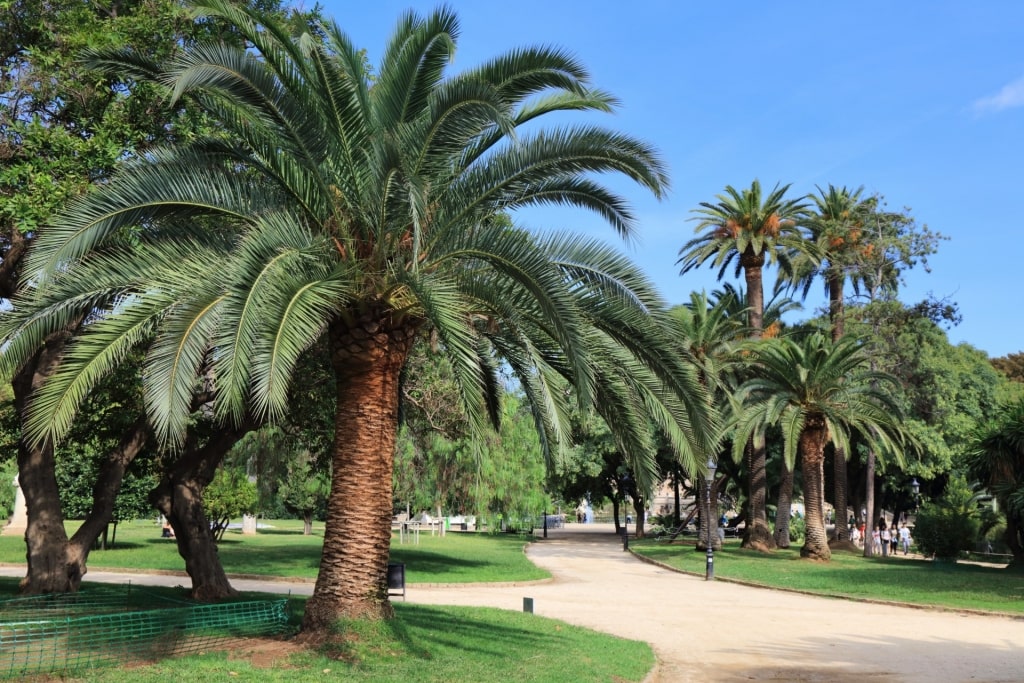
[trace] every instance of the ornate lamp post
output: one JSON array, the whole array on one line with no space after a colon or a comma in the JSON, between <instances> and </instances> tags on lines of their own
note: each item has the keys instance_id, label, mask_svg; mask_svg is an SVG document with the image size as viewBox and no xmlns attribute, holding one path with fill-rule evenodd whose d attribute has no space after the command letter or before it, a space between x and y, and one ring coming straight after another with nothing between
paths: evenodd
<instances>
[{"instance_id":1,"label":"ornate lamp post","mask_svg":"<svg viewBox=\"0 0 1024 683\"><path fill-rule=\"evenodd\" d=\"M915 504L915 515L919 505L920 484L916 478L917 477L912 478L911 487L914 496Z\"/></svg>"},{"instance_id":2,"label":"ornate lamp post","mask_svg":"<svg viewBox=\"0 0 1024 683\"><path fill-rule=\"evenodd\" d=\"M712 580L714 577L714 571L713 534L715 530L712 524L717 525L716 515L712 512L711 495L711 485L715 475L717 467L715 461L710 458L707 463L706 490L708 518L707 523L706 556L706 580Z\"/></svg>"}]
</instances>

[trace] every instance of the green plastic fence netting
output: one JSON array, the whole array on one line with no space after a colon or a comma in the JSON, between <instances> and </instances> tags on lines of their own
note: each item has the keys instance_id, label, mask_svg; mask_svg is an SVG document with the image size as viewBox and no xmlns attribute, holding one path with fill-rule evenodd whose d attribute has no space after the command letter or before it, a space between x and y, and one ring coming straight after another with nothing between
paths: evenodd
<instances>
[{"instance_id":1,"label":"green plastic fence netting","mask_svg":"<svg viewBox=\"0 0 1024 683\"><path fill-rule=\"evenodd\" d=\"M236 639L280 634L287 628L287 599L228 602L208 604L166 598L131 586L95 586L72 594L36 596L0 601L0 677L9 678L34 673L66 671L119 664L128 661L147 661L223 648Z\"/></svg>"}]
</instances>

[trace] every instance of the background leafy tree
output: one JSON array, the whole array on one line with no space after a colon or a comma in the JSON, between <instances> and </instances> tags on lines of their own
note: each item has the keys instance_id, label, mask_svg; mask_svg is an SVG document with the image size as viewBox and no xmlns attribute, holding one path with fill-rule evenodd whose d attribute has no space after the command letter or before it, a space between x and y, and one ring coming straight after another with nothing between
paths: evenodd
<instances>
[{"instance_id":1,"label":"background leafy tree","mask_svg":"<svg viewBox=\"0 0 1024 683\"><path fill-rule=\"evenodd\" d=\"M1024 352L1019 352L1006 355L1008 356L991 359L992 365L1009 379L1015 383L1024 384Z\"/></svg>"},{"instance_id":2,"label":"background leafy tree","mask_svg":"<svg viewBox=\"0 0 1024 683\"><path fill-rule=\"evenodd\" d=\"M952 478L941 496L936 500L923 503L915 521L913 536L915 543L923 554L944 560L954 560L973 548L979 538L981 522L981 497L962 478Z\"/></svg>"},{"instance_id":3,"label":"background leafy tree","mask_svg":"<svg viewBox=\"0 0 1024 683\"><path fill-rule=\"evenodd\" d=\"M258 501L258 493L255 483L251 481L243 468L227 466L220 469L204 493L203 502L207 517L211 523L217 540L221 540L226 529L232 519L240 517L244 514L254 514Z\"/></svg>"}]
</instances>

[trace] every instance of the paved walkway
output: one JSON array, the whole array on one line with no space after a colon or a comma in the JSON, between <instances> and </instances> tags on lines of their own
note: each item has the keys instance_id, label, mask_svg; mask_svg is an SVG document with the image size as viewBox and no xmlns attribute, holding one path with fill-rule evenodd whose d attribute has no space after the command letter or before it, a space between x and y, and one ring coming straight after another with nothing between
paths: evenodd
<instances>
[{"instance_id":1,"label":"paved walkway","mask_svg":"<svg viewBox=\"0 0 1024 683\"><path fill-rule=\"evenodd\" d=\"M490 586L410 587L407 592L410 603L487 606L521 611L524 597L534 598L534 613L653 644L660 663L650 683L773 681L868 683L982 681L988 683L1024 681L1024 619L977 616L813 597L748 587L674 573L643 562L622 551L621 543L606 525L572 526L568 530L550 530L548 540L529 546L528 557L554 574L552 581L522 585ZM170 585L187 584L187 577L148 576L89 571L86 580ZM239 590L310 594L311 583L284 583L235 579L231 582ZM24 570L4 567L0 574L19 576Z\"/></svg>"}]
</instances>

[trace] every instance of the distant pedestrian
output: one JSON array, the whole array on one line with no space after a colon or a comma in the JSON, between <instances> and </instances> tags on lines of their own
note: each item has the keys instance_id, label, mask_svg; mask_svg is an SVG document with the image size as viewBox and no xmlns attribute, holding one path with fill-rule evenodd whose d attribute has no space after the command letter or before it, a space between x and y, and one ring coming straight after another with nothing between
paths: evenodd
<instances>
[{"instance_id":1,"label":"distant pedestrian","mask_svg":"<svg viewBox=\"0 0 1024 683\"><path fill-rule=\"evenodd\" d=\"M908 555L911 540L910 531L906 524L902 524L899 530L899 540L903 550L904 555Z\"/></svg>"},{"instance_id":2,"label":"distant pedestrian","mask_svg":"<svg viewBox=\"0 0 1024 683\"><path fill-rule=\"evenodd\" d=\"M880 529L878 525L876 524L872 532L871 538L872 540L872 554L876 555L881 554L881 540Z\"/></svg>"},{"instance_id":3,"label":"distant pedestrian","mask_svg":"<svg viewBox=\"0 0 1024 683\"><path fill-rule=\"evenodd\" d=\"M891 555L895 556L897 552L899 541L899 536L895 520L891 527L890 552Z\"/></svg>"},{"instance_id":4,"label":"distant pedestrian","mask_svg":"<svg viewBox=\"0 0 1024 683\"><path fill-rule=\"evenodd\" d=\"M888 556L891 543L891 532L883 520L880 525L880 539L881 553L884 558Z\"/></svg>"}]
</instances>

